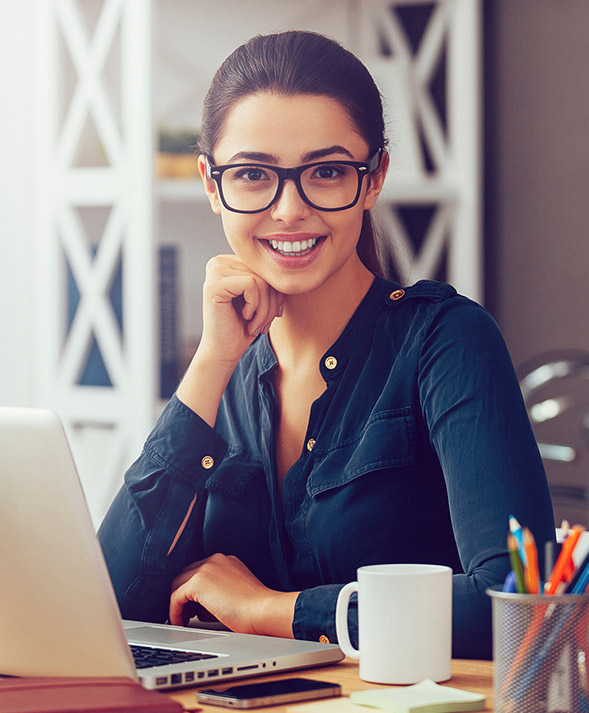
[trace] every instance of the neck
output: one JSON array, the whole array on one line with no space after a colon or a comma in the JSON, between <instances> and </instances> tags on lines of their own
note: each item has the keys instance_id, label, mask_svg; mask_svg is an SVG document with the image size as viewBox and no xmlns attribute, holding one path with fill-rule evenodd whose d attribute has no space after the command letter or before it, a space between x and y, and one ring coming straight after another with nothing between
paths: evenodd
<instances>
[{"instance_id":1,"label":"neck","mask_svg":"<svg viewBox=\"0 0 589 713\"><path fill-rule=\"evenodd\" d=\"M374 276L358 259L352 261L314 290L300 295L290 295L285 299L283 316L272 323L270 337L281 368L297 369L315 363L340 335L372 284Z\"/></svg>"}]
</instances>

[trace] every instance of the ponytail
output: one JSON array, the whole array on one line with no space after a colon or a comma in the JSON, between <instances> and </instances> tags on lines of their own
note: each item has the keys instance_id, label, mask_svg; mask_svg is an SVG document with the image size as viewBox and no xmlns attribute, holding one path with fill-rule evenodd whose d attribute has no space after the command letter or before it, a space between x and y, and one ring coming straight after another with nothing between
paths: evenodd
<instances>
[{"instance_id":1,"label":"ponytail","mask_svg":"<svg viewBox=\"0 0 589 713\"><path fill-rule=\"evenodd\" d=\"M382 267L378 251L376 237L369 210L365 210L363 216L361 230L357 246L357 252L360 259L366 268L375 274L385 277L384 272Z\"/></svg>"}]
</instances>

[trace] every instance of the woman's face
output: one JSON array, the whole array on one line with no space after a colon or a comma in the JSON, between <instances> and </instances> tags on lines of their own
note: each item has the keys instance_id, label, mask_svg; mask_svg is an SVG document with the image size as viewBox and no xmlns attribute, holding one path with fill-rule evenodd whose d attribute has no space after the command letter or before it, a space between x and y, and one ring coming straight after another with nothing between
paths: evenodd
<instances>
[{"instance_id":1,"label":"woman's face","mask_svg":"<svg viewBox=\"0 0 589 713\"><path fill-rule=\"evenodd\" d=\"M313 208L303 201L293 181L287 180L277 201L264 212L253 214L242 214L229 211L221 203L214 180L204 180L213 211L221 215L226 237L234 253L254 272L283 294L298 294L312 290L343 270L346 277L352 276L354 270L363 270L356 251L364 210L372 207L382 187L384 170L363 179L360 198L354 207L341 211L326 212ZM326 96L302 95L289 96L267 93L258 93L240 100L228 114L220 139L214 149L213 158L216 165L239 163L263 163L286 168L317 161L351 160L365 162L370 158L368 144L358 132L347 112L339 102ZM205 175L204 156L199 159L200 175Z\"/></svg>"}]
</instances>

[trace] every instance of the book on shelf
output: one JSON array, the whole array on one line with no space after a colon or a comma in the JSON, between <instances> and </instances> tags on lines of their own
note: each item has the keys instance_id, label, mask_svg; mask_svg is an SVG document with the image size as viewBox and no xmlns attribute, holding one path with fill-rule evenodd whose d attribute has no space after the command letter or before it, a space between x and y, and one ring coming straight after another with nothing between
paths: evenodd
<instances>
[{"instance_id":1,"label":"book on shelf","mask_svg":"<svg viewBox=\"0 0 589 713\"><path fill-rule=\"evenodd\" d=\"M177 387L180 376L179 302L179 264L178 247L173 245L162 245L159 249L159 336L160 358L160 398L167 399L171 397Z\"/></svg>"}]
</instances>

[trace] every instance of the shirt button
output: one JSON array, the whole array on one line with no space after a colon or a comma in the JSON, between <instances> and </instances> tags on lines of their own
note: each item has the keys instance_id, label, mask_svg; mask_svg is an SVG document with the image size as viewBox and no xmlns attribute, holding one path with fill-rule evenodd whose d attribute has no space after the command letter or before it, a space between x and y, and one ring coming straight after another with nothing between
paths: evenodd
<instances>
[{"instance_id":1,"label":"shirt button","mask_svg":"<svg viewBox=\"0 0 589 713\"><path fill-rule=\"evenodd\" d=\"M389 296L390 301L396 301L402 298L405 294L405 290L401 289L393 291Z\"/></svg>"},{"instance_id":2,"label":"shirt button","mask_svg":"<svg viewBox=\"0 0 589 713\"><path fill-rule=\"evenodd\" d=\"M311 438L312 439L309 439L306 446L308 451L312 451L314 446L316 442L315 439Z\"/></svg>"},{"instance_id":3,"label":"shirt button","mask_svg":"<svg viewBox=\"0 0 589 713\"><path fill-rule=\"evenodd\" d=\"M210 456L206 456L201 459L201 464L204 469L209 469L213 467L214 463L214 459Z\"/></svg>"},{"instance_id":4,"label":"shirt button","mask_svg":"<svg viewBox=\"0 0 589 713\"><path fill-rule=\"evenodd\" d=\"M337 366L337 360L336 358L332 356L328 356L325 360L325 365L327 369L332 370L336 368Z\"/></svg>"},{"instance_id":5,"label":"shirt button","mask_svg":"<svg viewBox=\"0 0 589 713\"><path fill-rule=\"evenodd\" d=\"M329 638L326 635L322 634L319 638L319 642L325 644L329 644L330 642Z\"/></svg>"}]
</instances>

